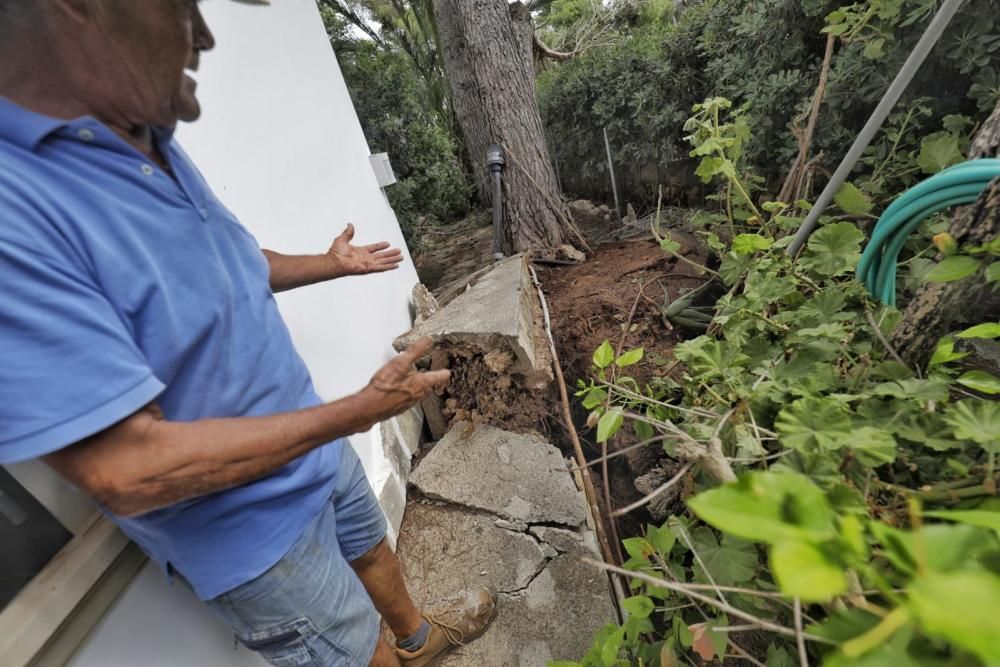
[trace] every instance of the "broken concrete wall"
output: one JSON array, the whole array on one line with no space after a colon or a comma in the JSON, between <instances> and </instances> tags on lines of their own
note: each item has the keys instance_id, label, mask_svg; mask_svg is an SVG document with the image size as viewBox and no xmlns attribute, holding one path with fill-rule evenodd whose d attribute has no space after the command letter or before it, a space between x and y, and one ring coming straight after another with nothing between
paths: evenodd
<instances>
[{"instance_id":1,"label":"broken concrete wall","mask_svg":"<svg viewBox=\"0 0 1000 667\"><path fill-rule=\"evenodd\" d=\"M508 432L494 427L460 423L418 464L411 479L424 498L410 504L398 546L405 578L416 602L427 609L482 587L490 587L498 594L498 617L485 636L457 650L441 663L445 667L542 667L552 660L580 660L589 648L595 632L616 618L608 580L600 570L582 562L582 558L599 559L594 535L586 525L585 500L574 484L566 462L554 446L536 437Z\"/></svg>"},{"instance_id":2,"label":"broken concrete wall","mask_svg":"<svg viewBox=\"0 0 1000 667\"><path fill-rule=\"evenodd\" d=\"M549 409L545 397L552 380L552 359L540 302L524 256L516 256L500 262L490 270L471 278L467 287L442 307L422 297L418 322L412 330L395 341L394 346L401 351L420 338L429 337L437 343L430 357L430 369L449 368L452 372L451 385L422 404L434 439L443 438L451 424L463 421L490 423L521 431L540 431Z\"/></svg>"}]
</instances>

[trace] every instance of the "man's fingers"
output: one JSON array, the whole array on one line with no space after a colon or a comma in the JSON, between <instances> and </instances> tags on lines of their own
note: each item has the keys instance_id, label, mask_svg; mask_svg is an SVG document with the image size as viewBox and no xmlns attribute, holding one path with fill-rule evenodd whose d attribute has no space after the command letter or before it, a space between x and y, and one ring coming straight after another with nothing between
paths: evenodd
<instances>
[{"instance_id":1,"label":"man's fingers","mask_svg":"<svg viewBox=\"0 0 1000 667\"><path fill-rule=\"evenodd\" d=\"M362 249L370 253L376 253L385 249L390 248L391 244L388 242L381 242L364 246Z\"/></svg>"},{"instance_id":2,"label":"man's fingers","mask_svg":"<svg viewBox=\"0 0 1000 667\"><path fill-rule=\"evenodd\" d=\"M421 373L420 376L427 384L429 388L438 388L446 386L450 381L451 374L450 371L445 369L446 370L440 370Z\"/></svg>"},{"instance_id":3,"label":"man's fingers","mask_svg":"<svg viewBox=\"0 0 1000 667\"><path fill-rule=\"evenodd\" d=\"M421 358L433 348L433 340L429 337L424 337L411 345L407 350L400 354L399 359L404 362L407 366L415 364Z\"/></svg>"},{"instance_id":4,"label":"man's fingers","mask_svg":"<svg viewBox=\"0 0 1000 667\"><path fill-rule=\"evenodd\" d=\"M401 250L397 249L392 249L388 250L383 250L372 254L375 259L402 259L403 254Z\"/></svg>"},{"instance_id":5,"label":"man's fingers","mask_svg":"<svg viewBox=\"0 0 1000 667\"><path fill-rule=\"evenodd\" d=\"M355 234L355 229L353 224L349 223L348 224L345 229L337 238L337 240L344 240L349 243L353 238Z\"/></svg>"}]
</instances>

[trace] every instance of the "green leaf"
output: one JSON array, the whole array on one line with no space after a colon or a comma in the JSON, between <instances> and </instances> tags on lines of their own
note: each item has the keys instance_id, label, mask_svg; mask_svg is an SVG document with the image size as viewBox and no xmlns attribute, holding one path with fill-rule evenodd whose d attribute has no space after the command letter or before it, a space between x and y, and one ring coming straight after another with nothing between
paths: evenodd
<instances>
[{"instance_id":1,"label":"green leaf","mask_svg":"<svg viewBox=\"0 0 1000 667\"><path fill-rule=\"evenodd\" d=\"M806 398L798 400L787 406L779 413L775 423L782 444L792 449L807 452L815 449L834 450L844 447L854 430L846 407L840 402L830 398Z\"/></svg>"},{"instance_id":2,"label":"green leaf","mask_svg":"<svg viewBox=\"0 0 1000 667\"><path fill-rule=\"evenodd\" d=\"M728 535L723 535L721 543L712 529L703 526L691 532L691 537L694 548L714 582L721 586L732 586L751 581L757 572L759 559L757 549L753 543ZM694 565L697 581L708 581L700 567Z\"/></svg>"},{"instance_id":3,"label":"green leaf","mask_svg":"<svg viewBox=\"0 0 1000 667\"><path fill-rule=\"evenodd\" d=\"M640 537L636 537L623 540L623 546L630 557L644 560L649 558L654 552L653 546L647 539Z\"/></svg>"},{"instance_id":4,"label":"green leaf","mask_svg":"<svg viewBox=\"0 0 1000 667\"><path fill-rule=\"evenodd\" d=\"M644 441L652 439L655 435L654 429L648 422L635 420L632 423L633 429L637 437Z\"/></svg>"},{"instance_id":5,"label":"green leaf","mask_svg":"<svg viewBox=\"0 0 1000 667\"><path fill-rule=\"evenodd\" d=\"M699 518L722 531L749 540L771 543L802 540L821 541L833 537L835 515L822 491L808 478L802 475L764 472L746 474L737 482L704 492L688 500L688 505Z\"/></svg>"},{"instance_id":6,"label":"green leaf","mask_svg":"<svg viewBox=\"0 0 1000 667\"><path fill-rule=\"evenodd\" d=\"M732 246L732 251L739 255L749 255L759 251L763 251L768 249L773 245L773 241L759 234L740 234L733 239Z\"/></svg>"},{"instance_id":7,"label":"green leaf","mask_svg":"<svg viewBox=\"0 0 1000 667\"><path fill-rule=\"evenodd\" d=\"M677 252L682 249L682 244L668 237L661 240L660 245L661 249L668 254L672 254Z\"/></svg>"},{"instance_id":8,"label":"green leaf","mask_svg":"<svg viewBox=\"0 0 1000 667\"><path fill-rule=\"evenodd\" d=\"M974 274L979 268L981 261L972 257L961 255L946 258L942 261L930 272L926 278L927 282L938 283L944 283L957 281Z\"/></svg>"},{"instance_id":9,"label":"green leaf","mask_svg":"<svg viewBox=\"0 0 1000 667\"><path fill-rule=\"evenodd\" d=\"M782 592L789 597L798 597L807 602L827 602L847 590L847 580L843 568L830 560L818 546L805 542L792 542L778 543L771 548L770 557L771 566Z\"/></svg>"},{"instance_id":10,"label":"green leaf","mask_svg":"<svg viewBox=\"0 0 1000 667\"><path fill-rule=\"evenodd\" d=\"M669 555L673 547L677 540L677 535L666 526L657 528L651 525L647 526L646 535L647 539L656 550L658 552L665 557Z\"/></svg>"},{"instance_id":11,"label":"green leaf","mask_svg":"<svg viewBox=\"0 0 1000 667\"><path fill-rule=\"evenodd\" d=\"M894 462L896 458L896 441L891 434L883 430L870 427L862 427L854 431L849 438L849 446L859 461L866 466L875 467Z\"/></svg>"},{"instance_id":12,"label":"green leaf","mask_svg":"<svg viewBox=\"0 0 1000 667\"><path fill-rule=\"evenodd\" d=\"M947 574L932 574L918 580L910 587L909 605L924 629L930 634L944 638L973 653L989 664L1000 663L1000 614L989 612L995 609L1000 596L1000 577L981 571L964 571Z\"/></svg>"},{"instance_id":13,"label":"green leaf","mask_svg":"<svg viewBox=\"0 0 1000 667\"><path fill-rule=\"evenodd\" d=\"M984 323L968 329L958 334L957 337L963 339L993 339L1000 338L1000 323Z\"/></svg>"},{"instance_id":14,"label":"green leaf","mask_svg":"<svg viewBox=\"0 0 1000 667\"><path fill-rule=\"evenodd\" d=\"M591 387L586 393L582 402L583 407L588 411L593 410L599 406L603 405L608 400L608 395L605 390L599 387Z\"/></svg>"},{"instance_id":15,"label":"green leaf","mask_svg":"<svg viewBox=\"0 0 1000 667\"><path fill-rule=\"evenodd\" d=\"M863 57L872 60L878 60L885 56L885 38L879 37L868 41L863 51Z\"/></svg>"},{"instance_id":16,"label":"green leaf","mask_svg":"<svg viewBox=\"0 0 1000 667\"><path fill-rule=\"evenodd\" d=\"M596 367L600 369L606 369L614 360L614 351L609 341L604 341L601 345L595 352L593 358L593 362Z\"/></svg>"},{"instance_id":17,"label":"green leaf","mask_svg":"<svg viewBox=\"0 0 1000 667\"><path fill-rule=\"evenodd\" d=\"M655 609L655 605L649 597L643 596L635 596L624 599L622 603L623 608L628 612L630 616L640 619L650 618L649 617Z\"/></svg>"},{"instance_id":18,"label":"green leaf","mask_svg":"<svg viewBox=\"0 0 1000 667\"><path fill-rule=\"evenodd\" d=\"M925 174L935 174L953 165L963 161L965 157L960 148L958 136L947 132L941 132L930 135L923 139L920 151L916 161L918 165Z\"/></svg>"},{"instance_id":19,"label":"green leaf","mask_svg":"<svg viewBox=\"0 0 1000 667\"><path fill-rule=\"evenodd\" d=\"M603 415L598 423L597 434L597 439L598 443L606 442L618 432L622 426L624 421L622 413L617 410L609 410Z\"/></svg>"},{"instance_id":20,"label":"green leaf","mask_svg":"<svg viewBox=\"0 0 1000 667\"><path fill-rule=\"evenodd\" d=\"M968 353L959 353L955 352L955 341L949 337L945 337L939 343L929 363L929 368L959 360L968 356Z\"/></svg>"},{"instance_id":21,"label":"green leaf","mask_svg":"<svg viewBox=\"0 0 1000 667\"><path fill-rule=\"evenodd\" d=\"M852 215L866 215L871 212L873 205L865 194L852 183L845 182L835 197L834 200L837 206L845 213Z\"/></svg>"},{"instance_id":22,"label":"green leaf","mask_svg":"<svg viewBox=\"0 0 1000 667\"><path fill-rule=\"evenodd\" d=\"M1000 379L990 373L983 371L970 371L958 378L957 382L962 385L969 388L982 393L992 395L1000 394Z\"/></svg>"},{"instance_id":23,"label":"green leaf","mask_svg":"<svg viewBox=\"0 0 1000 667\"><path fill-rule=\"evenodd\" d=\"M1000 281L1000 261L995 261L987 267L985 274L985 279L987 283L991 283Z\"/></svg>"},{"instance_id":24,"label":"green leaf","mask_svg":"<svg viewBox=\"0 0 1000 667\"><path fill-rule=\"evenodd\" d=\"M913 574L918 571L918 554L924 554L928 570L939 572L947 572L965 568L981 554L995 549L996 537L988 531L969 525L929 524L920 529L920 550L912 532L899 530L873 521L870 525L871 532L882 546L884 554L896 568L905 573Z\"/></svg>"},{"instance_id":25,"label":"green leaf","mask_svg":"<svg viewBox=\"0 0 1000 667\"><path fill-rule=\"evenodd\" d=\"M790 653L783 647L778 647L773 644L768 646L766 661L766 667L798 667L798 663L792 658Z\"/></svg>"},{"instance_id":26,"label":"green leaf","mask_svg":"<svg viewBox=\"0 0 1000 667\"><path fill-rule=\"evenodd\" d=\"M941 519L978 527L990 529L1000 533L1000 512L987 511L981 510L957 510L953 511L925 511L923 516Z\"/></svg>"},{"instance_id":27,"label":"green leaf","mask_svg":"<svg viewBox=\"0 0 1000 667\"><path fill-rule=\"evenodd\" d=\"M1000 451L1000 403L977 400L964 400L948 407L944 414L944 420L954 428L955 436L962 440L971 440L995 452Z\"/></svg>"},{"instance_id":28,"label":"green leaf","mask_svg":"<svg viewBox=\"0 0 1000 667\"><path fill-rule=\"evenodd\" d=\"M873 389L874 396L892 397L906 399L915 399L924 402L932 401L943 402L947 400L949 396L948 386L944 381L937 379L909 379L900 381L880 384Z\"/></svg>"},{"instance_id":29,"label":"green leaf","mask_svg":"<svg viewBox=\"0 0 1000 667\"><path fill-rule=\"evenodd\" d=\"M644 358L644 348L637 348L624 353L614 362L621 368L629 367L638 363Z\"/></svg>"},{"instance_id":30,"label":"green leaf","mask_svg":"<svg viewBox=\"0 0 1000 667\"><path fill-rule=\"evenodd\" d=\"M831 277L842 274L855 267L859 259L864 235L854 224L842 222L825 226L812 235L807 246L808 252L802 259L803 264L811 270L824 277Z\"/></svg>"}]
</instances>

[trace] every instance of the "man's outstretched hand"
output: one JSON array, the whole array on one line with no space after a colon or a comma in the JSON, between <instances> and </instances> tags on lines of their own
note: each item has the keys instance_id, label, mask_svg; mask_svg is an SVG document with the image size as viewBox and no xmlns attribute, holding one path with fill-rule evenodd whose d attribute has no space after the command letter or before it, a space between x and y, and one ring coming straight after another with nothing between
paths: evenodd
<instances>
[{"instance_id":1,"label":"man's outstretched hand","mask_svg":"<svg viewBox=\"0 0 1000 667\"><path fill-rule=\"evenodd\" d=\"M353 224L348 224L344 232L336 238L326 255L335 262L337 274L341 276L360 275L385 272L397 269L403 260L403 254L401 250L396 248L391 248L389 243L384 242L363 246L355 246L351 244L356 231Z\"/></svg>"},{"instance_id":2,"label":"man's outstretched hand","mask_svg":"<svg viewBox=\"0 0 1000 667\"><path fill-rule=\"evenodd\" d=\"M433 344L431 338L424 338L417 342L378 371L366 387L359 394L364 398L365 412L373 417L372 425L402 413L418 403L436 388L446 386L450 379L450 371L444 370L425 372L417 371L414 364L430 350Z\"/></svg>"}]
</instances>

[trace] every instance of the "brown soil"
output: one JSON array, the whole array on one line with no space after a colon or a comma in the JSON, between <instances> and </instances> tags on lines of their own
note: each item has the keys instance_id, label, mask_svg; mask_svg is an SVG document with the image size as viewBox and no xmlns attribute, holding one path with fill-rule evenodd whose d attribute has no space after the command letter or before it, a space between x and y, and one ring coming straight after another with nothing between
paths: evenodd
<instances>
[{"instance_id":1,"label":"brown soil","mask_svg":"<svg viewBox=\"0 0 1000 667\"><path fill-rule=\"evenodd\" d=\"M459 422L469 422L477 424L490 424L509 431L527 433L531 432L538 433L540 424L546 429L552 403L550 387L542 390L526 389L522 378L506 373L506 369L481 353L458 350L450 354L449 367L453 376L442 398L442 414L449 426ZM461 391L453 393L449 390L457 386Z\"/></svg>"},{"instance_id":2,"label":"brown soil","mask_svg":"<svg viewBox=\"0 0 1000 667\"><path fill-rule=\"evenodd\" d=\"M673 345L687 337L686 332L673 330L663 318L659 307L664 301L664 287L673 298L704 284L705 277L696 275L693 267L666 254L653 239L610 242L597 248L588 262L577 266L541 268L538 272L549 304L553 334L568 381L590 376L593 352L607 339L616 349L621 345L625 350L642 346L646 353L642 362L628 371L641 383L662 372L663 366L671 364ZM699 264L707 260L693 238L675 232L672 238L686 243L681 253ZM626 334L625 329L633 304L637 306Z\"/></svg>"},{"instance_id":3,"label":"brown soil","mask_svg":"<svg viewBox=\"0 0 1000 667\"><path fill-rule=\"evenodd\" d=\"M645 348L644 360L627 371L641 385L666 373L680 377L672 353L675 344L692 336L693 332L673 329L660 313L666 290L673 299L705 283L706 277L697 275L697 269L665 253L649 235L648 221L612 229L600 222L581 226L594 246L586 263L569 266L535 266L549 306L553 336L571 395L578 381L590 378L593 352L607 339L615 349ZM492 424L515 431L539 431L540 425L551 430L553 442L571 456L571 449L553 401L554 390L535 392L490 369L481 354L452 353L448 363L454 376L450 387L461 387L461 391L444 393L441 416L450 424L462 420ZM454 296L474 272L493 262L491 229L477 219L470 219L421 245L425 250L414 259L423 282L440 297ZM633 481L659 465L669 470L675 467L658 447L645 447L613 460L609 466L608 484L613 504L618 508L641 498ZM602 456L594 431L586 428L587 414L575 397L570 396L573 417L589 460ZM707 253L696 237L674 228L670 236L683 245L679 253L699 264L707 262ZM618 524L622 536L639 534L649 516L641 510ZM621 450L639 441L630 427L624 429L609 444L609 451ZM599 494L603 496L601 466L594 467Z\"/></svg>"},{"instance_id":4,"label":"brown soil","mask_svg":"<svg viewBox=\"0 0 1000 667\"><path fill-rule=\"evenodd\" d=\"M669 372L676 377L678 373L673 357L673 346L694 334L674 328L662 317L660 307L664 300L664 288L674 298L704 284L705 277L696 275L693 267L665 253L652 238L607 243L596 248L592 257L584 264L570 267L544 268L539 273L551 314L553 334L570 391L575 388L577 380L591 378L593 352L607 339L615 349L645 348L644 361L628 369L628 374L641 384ZM611 461L608 468L608 486L613 505L620 508L642 497L633 481L659 465L671 470L677 466L666 458L661 448L651 446L638 449ZM572 406L574 420L589 459L599 458L602 453L594 432L586 428L587 412L574 400ZM672 238L683 243L681 254L702 265L707 261L706 254L693 237L675 231ZM620 521L618 528L622 536L641 534L643 525L649 518L645 512L637 512ZM608 451L622 450L640 441L631 429L625 428L609 442ZM603 486L602 466L594 466L595 483ZM611 515L599 487L603 515Z\"/></svg>"}]
</instances>

